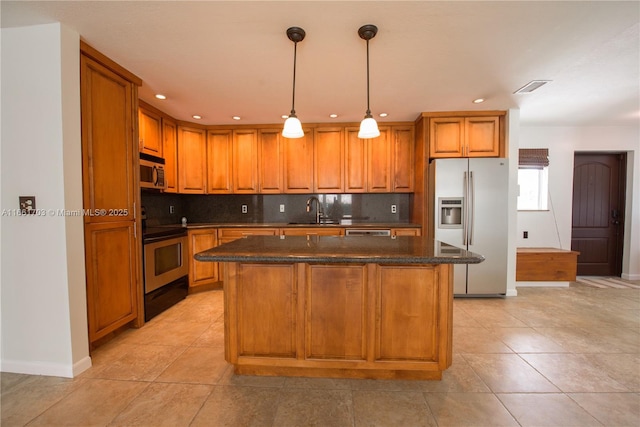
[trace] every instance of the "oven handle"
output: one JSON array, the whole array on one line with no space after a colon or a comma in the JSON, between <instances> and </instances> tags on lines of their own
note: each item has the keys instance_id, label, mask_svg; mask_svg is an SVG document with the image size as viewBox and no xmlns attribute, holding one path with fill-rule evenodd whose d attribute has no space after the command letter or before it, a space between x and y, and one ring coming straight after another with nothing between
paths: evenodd
<instances>
[{"instance_id":1,"label":"oven handle","mask_svg":"<svg viewBox=\"0 0 640 427\"><path fill-rule=\"evenodd\" d=\"M164 236L154 237L148 237L143 239L143 243L144 245L153 243L166 240L170 240L187 236L187 235L188 234L185 233L181 234L177 234Z\"/></svg>"}]
</instances>

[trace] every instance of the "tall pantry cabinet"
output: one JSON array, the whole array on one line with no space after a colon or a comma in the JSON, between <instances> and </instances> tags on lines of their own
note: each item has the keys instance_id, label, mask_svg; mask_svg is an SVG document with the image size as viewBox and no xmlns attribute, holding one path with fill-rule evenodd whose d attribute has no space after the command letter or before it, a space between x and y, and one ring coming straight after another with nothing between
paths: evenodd
<instances>
[{"instance_id":1,"label":"tall pantry cabinet","mask_svg":"<svg viewBox=\"0 0 640 427\"><path fill-rule=\"evenodd\" d=\"M89 340L92 344L128 323L138 324L141 320L141 275L139 267L138 255L141 251L140 236L137 229L136 209L139 204L139 194L136 184L138 176L137 106L137 87L141 84L141 80L84 43L81 43L81 88L83 196L85 243L85 254Z\"/></svg>"}]
</instances>

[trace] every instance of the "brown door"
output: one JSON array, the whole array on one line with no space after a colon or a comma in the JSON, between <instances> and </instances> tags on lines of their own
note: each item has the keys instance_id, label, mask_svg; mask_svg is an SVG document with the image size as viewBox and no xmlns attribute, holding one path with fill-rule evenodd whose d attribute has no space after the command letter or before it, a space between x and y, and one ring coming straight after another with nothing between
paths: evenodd
<instances>
[{"instance_id":1,"label":"brown door","mask_svg":"<svg viewBox=\"0 0 640 427\"><path fill-rule=\"evenodd\" d=\"M572 233L572 250L579 251L577 275L609 276L620 276L622 268L622 257L625 194L626 154L622 153L576 153L574 160Z\"/></svg>"}]
</instances>

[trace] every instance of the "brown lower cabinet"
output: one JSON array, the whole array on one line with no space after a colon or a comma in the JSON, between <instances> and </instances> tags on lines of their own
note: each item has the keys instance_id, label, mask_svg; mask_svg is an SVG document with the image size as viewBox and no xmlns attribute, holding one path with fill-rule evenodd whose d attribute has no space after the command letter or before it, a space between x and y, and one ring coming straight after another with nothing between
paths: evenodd
<instances>
[{"instance_id":1,"label":"brown lower cabinet","mask_svg":"<svg viewBox=\"0 0 640 427\"><path fill-rule=\"evenodd\" d=\"M137 278L137 241L134 230L134 224L128 221L123 222L90 224L85 225L85 239L88 315L90 341L94 342L137 318L138 311Z\"/></svg>"},{"instance_id":2,"label":"brown lower cabinet","mask_svg":"<svg viewBox=\"0 0 640 427\"><path fill-rule=\"evenodd\" d=\"M200 286L214 283L220 280L219 275L219 267L218 263L210 262L203 262L197 261L193 258L196 253L209 249L218 245L217 228L205 228L203 229L188 230L189 252L189 285L190 289Z\"/></svg>"},{"instance_id":3,"label":"brown lower cabinet","mask_svg":"<svg viewBox=\"0 0 640 427\"><path fill-rule=\"evenodd\" d=\"M441 379L441 372L451 365L452 303L452 265L435 265L334 264L227 262L225 266L225 359L234 366L236 374L397 379Z\"/></svg>"},{"instance_id":4,"label":"brown lower cabinet","mask_svg":"<svg viewBox=\"0 0 640 427\"><path fill-rule=\"evenodd\" d=\"M344 228L332 228L310 227L297 227L295 228L285 228L281 229L281 235L288 236L337 236L344 235Z\"/></svg>"}]
</instances>

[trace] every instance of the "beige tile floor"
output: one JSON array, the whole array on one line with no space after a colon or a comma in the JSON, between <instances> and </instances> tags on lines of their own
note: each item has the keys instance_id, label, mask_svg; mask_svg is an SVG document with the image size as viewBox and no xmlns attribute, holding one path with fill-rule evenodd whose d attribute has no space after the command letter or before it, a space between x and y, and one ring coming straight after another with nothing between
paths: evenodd
<instances>
[{"instance_id":1,"label":"beige tile floor","mask_svg":"<svg viewBox=\"0 0 640 427\"><path fill-rule=\"evenodd\" d=\"M395 426L640 426L640 290L588 288L574 283L570 288L519 288L519 297L500 299L456 299L454 303L454 362L441 381L352 380L235 376L223 356L222 291L194 294L139 329L127 331L93 353L93 367L74 379L2 373L1 422L2 427L30 425L125 426Z\"/></svg>"}]
</instances>

